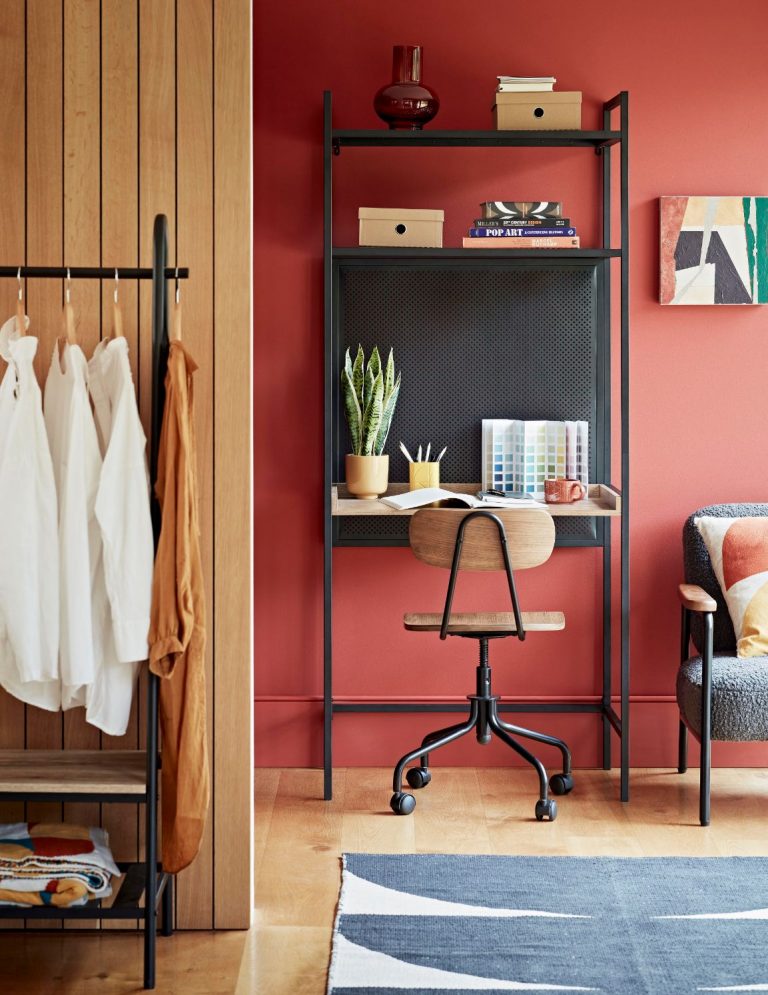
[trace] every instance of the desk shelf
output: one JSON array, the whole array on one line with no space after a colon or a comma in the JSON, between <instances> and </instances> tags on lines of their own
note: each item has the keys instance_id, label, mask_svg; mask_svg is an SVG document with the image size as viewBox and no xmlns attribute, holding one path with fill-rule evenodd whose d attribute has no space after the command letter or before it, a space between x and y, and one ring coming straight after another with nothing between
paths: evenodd
<instances>
[{"instance_id":1,"label":"desk shelf","mask_svg":"<svg viewBox=\"0 0 768 995\"><path fill-rule=\"evenodd\" d=\"M591 484L588 490L588 496L583 500L569 504L547 504L541 501L541 507L554 517L621 517L621 496L618 490L606 484ZM379 500L362 500L351 497L344 482L333 485L331 496L331 514L335 517L358 516L408 516L414 514L417 509L402 511L391 508ZM446 483L440 485L443 489L461 493L475 494L482 486L478 483ZM389 496L406 492L411 488L406 483L392 483L387 492Z\"/></svg>"},{"instance_id":2,"label":"desk shelf","mask_svg":"<svg viewBox=\"0 0 768 995\"><path fill-rule=\"evenodd\" d=\"M353 246L335 246L332 251L333 258L337 260L355 261L378 260L445 260L457 264L498 259L508 260L513 259L542 260L573 259L592 260L619 258L622 254L621 248L602 248L594 247L558 249L482 248L445 247Z\"/></svg>"},{"instance_id":3,"label":"desk shelf","mask_svg":"<svg viewBox=\"0 0 768 995\"><path fill-rule=\"evenodd\" d=\"M416 148L435 147L464 147L487 148L491 147L558 148L566 147L599 149L617 144L621 141L621 132L609 129L597 130L566 129L562 130L442 130L430 128L418 131L375 129L334 129L331 133L331 141L335 154L339 154L342 147L372 147L381 148L408 147Z\"/></svg>"},{"instance_id":4,"label":"desk shelf","mask_svg":"<svg viewBox=\"0 0 768 995\"><path fill-rule=\"evenodd\" d=\"M409 512L395 511L381 502L354 499L341 481L345 474L344 455L349 449L339 377L346 349L393 348L404 386L392 424L389 469L392 480L406 480L409 469L395 442L429 442L448 449L443 472L458 481L475 481L482 475L481 422L489 417L586 421L589 426L589 478L595 481L584 500L568 505L542 505L556 525L555 562L564 547L596 548L601 591L593 600L603 633L595 662L601 685L594 701L508 702L501 707L508 712L594 713L602 726L602 766L611 770L614 734L620 743L620 800L629 800L630 648L629 548L630 476L629 443L629 96L623 91L603 103L600 129L543 131L342 129L333 127L332 94L325 92L323 162L325 346L324 451L323 794L332 799L333 716L338 713L466 712L466 704L426 698L348 702L333 696L333 548L408 546ZM587 149L596 173L595 247L545 249L333 245L334 173L355 158L354 148L366 148L394 163L406 147L409 167L423 150L435 176L439 177L438 149L497 149L514 171L516 149L563 150ZM442 488L468 493L480 491L479 483L450 483ZM405 483L393 483L389 495L409 489ZM613 706L615 684L622 702L618 711Z\"/></svg>"}]
</instances>

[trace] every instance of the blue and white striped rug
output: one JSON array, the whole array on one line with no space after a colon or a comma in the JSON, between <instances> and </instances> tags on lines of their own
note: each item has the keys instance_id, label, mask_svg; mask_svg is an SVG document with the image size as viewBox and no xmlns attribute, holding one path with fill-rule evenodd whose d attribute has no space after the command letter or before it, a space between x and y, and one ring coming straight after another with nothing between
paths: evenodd
<instances>
[{"instance_id":1,"label":"blue and white striped rug","mask_svg":"<svg viewBox=\"0 0 768 995\"><path fill-rule=\"evenodd\" d=\"M328 982L328 995L446 995L481 991L493 995L511 991L600 992L615 995L681 995L700 992L768 992L768 858L604 858L346 854L343 859L343 874Z\"/></svg>"}]
</instances>

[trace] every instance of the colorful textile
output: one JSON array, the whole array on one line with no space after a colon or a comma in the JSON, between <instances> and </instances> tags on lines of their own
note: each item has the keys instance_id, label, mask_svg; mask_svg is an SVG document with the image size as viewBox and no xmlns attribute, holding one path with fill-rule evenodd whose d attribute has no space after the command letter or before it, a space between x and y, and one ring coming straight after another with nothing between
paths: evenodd
<instances>
[{"instance_id":1,"label":"colorful textile","mask_svg":"<svg viewBox=\"0 0 768 995\"><path fill-rule=\"evenodd\" d=\"M744 658L768 655L768 517L719 518L704 516L695 519L695 523L707 547L714 572L725 597L737 639L737 657Z\"/></svg>"},{"instance_id":2,"label":"colorful textile","mask_svg":"<svg viewBox=\"0 0 768 995\"><path fill-rule=\"evenodd\" d=\"M18 823L0 825L0 905L48 906L65 907L84 904L91 899L105 897L111 894L111 876L120 874L109 849L107 833L103 829L56 823Z\"/></svg>"}]
</instances>

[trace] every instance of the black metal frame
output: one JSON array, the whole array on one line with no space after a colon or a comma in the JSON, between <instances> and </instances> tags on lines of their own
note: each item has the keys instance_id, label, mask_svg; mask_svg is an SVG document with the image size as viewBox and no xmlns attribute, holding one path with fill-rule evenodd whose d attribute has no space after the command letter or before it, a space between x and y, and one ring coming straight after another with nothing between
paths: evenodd
<instances>
[{"instance_id":1,"label":"black metal frame","mask_svg":"<svg viewBox=\"0 0 768 995\"><path fill-rule=\"evenodd\" d=\"M136 863L117 863L126 876L111 906L103 907L99 899L75 908L0 906L0 919L72 919L91 920L95 919L142 920L144 927L144 989L155 989L157 914L159 904L162 912L162 935L171 935L173 928L173 875L164 871L157 859L158 820L158 774L160 766L158 727L159 678L149 671L147 682L146 747L146 791L140 794L124 794L117 792L73 792L65 793L35 792L32 788L25 792L0 792L0 801L119 802L145 805L145 861ZM165 215L157 215L154 222L153 237L153 264L151 268L117 268L120 279L152 279L152 404L150 446L151 479L155 481L160 432L165 399L164 372L168 351L168 279L188 279L188 268L168 268L168 223ZM24 267L20 271L21 277L67 279L114 279L115 269L103 267ZM158 505L153 493L152 506L155 546L159 538L160 518ZM17 267L0 267L0 277L16 277L20 273Z\"/></svg>"},{"instance_id":2,"label":"black metal frame","mask_svg":"<svg viewBox=\"0 0 768 995\"><path fill-rule=\"evenodd\" d=\"M451 611L457 578L459 573L465 533L468 525L479 518L491 521L497 529L516 627L516 636L521 641L525 640L525 631L514 580L514 576L509 556L506 533L503 522L496 514L487 510L476 510L463 517L457 531L451 569L440 631L440 639L445 640L448 634Z\"/></svg>"},{"instance_id":3,"label":"black metal frame","mask_svg":"<svg viewBox=\"0 0 768 995\"><path fill-rule=\"evenodd\" d=\"M699 810L700 824L707 827L710 823L711 749L712 662L713 658L713 640L714 624L713 611L700 610L704 627L704 637L701 655L702 665L702 682L700 728L700 736L691 730L681 715L679 725L678 772L687 772L688 750L687 736L689 731L700 744L701 749L700 770L700 789ZM691 615L693 611L683 604L681 622L681 647L680 662L685 664L690 655Z\"/></svg>"},{"instance_id":4,"label":"black metal frame","mask_svg":"<svg viewBox=\"0 0 768 995\"><path fill-rule=\"evenodd\" d=\"M324 654L323 705L324 799L332 798L332 721L334 713L456 712L466 707L456 703L348 703L334 701L332 655L332 554L334 535L331 499L335 461L334 446L334 330L337 303L334 299L334 265L346 260L397 261L398 266L410 259L462 260L462 265L498 264L502 256L499 250L338 248L333 246L333 159L345 147L488 147L591 148L600 158L602 217L602 246L592 249L508 251L517 260L590 261L598 268L601 308L600 320L606 329L611 329L611 259L620 259L620 466L621 520L619 593L620 607L620 715L613 706L612 577L611 519L599 520L596 544L603 548L602 649L602 693L599 703L523 703L500 706L504 711L594 713L602 717L602 765L607 771L612 765L612 731L620 739L620 799L629 801L630 664L629 629L629 221L628 94L625 90L603 104L603 129L599 131L438 131L402 132L382 130L333 130L331 92L324 92L324 218L325 364L324 429L325 451L324 494ZM611 430L612 388L610 334L605 334L602 361L604 430L601 458L605 480L611 480L612 454ZM610 149L619 146L620 245L612 248L613 184ZM611 129L612 113L619 112L619 129Z\"/></svg>"}]
</instances>

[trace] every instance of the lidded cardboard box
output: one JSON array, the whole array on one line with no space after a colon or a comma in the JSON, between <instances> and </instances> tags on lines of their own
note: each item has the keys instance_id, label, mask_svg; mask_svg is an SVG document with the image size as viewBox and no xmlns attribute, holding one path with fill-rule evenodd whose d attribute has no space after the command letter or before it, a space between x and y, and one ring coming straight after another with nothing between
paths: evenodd
<instances>
[{"instance_id":1,"label":"lidded cardboard box","mask_svg":"<svg viewBox=\"0 0 768 995\"><path fill-rule=\"evenodd\" d=\"M581 109L582 93L578 91L554 91L550 92L505 92L495 94L496 101L493 108L494 124L497 130L568 130L581 128Z\"/></svg>"},{"instance_id":2,"label":"lidded cardboard box","mask_svg":"<svg viewBox=\"0 0 768 995\"><path fill-rule=\"evenodd\" d=\"M377 208L361 207L358 212L359 222L359 245L364 246L399 246L422 247L443 247L444 210L416 209Z\"/></svg>"}]
</instances>

